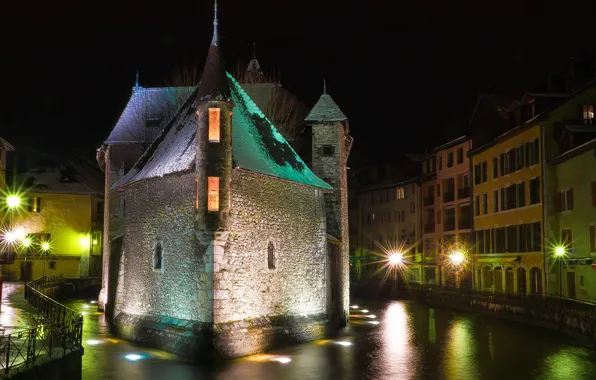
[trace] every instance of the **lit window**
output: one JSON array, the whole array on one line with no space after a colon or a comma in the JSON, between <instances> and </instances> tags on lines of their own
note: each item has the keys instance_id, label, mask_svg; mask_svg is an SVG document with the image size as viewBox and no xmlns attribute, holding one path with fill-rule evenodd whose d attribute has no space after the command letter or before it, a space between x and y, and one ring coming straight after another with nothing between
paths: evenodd
<instances>
[{"instance_id":1,"label":"lit window","mask_svg":"<svg viewBox=\"0 0 596 380\"><path fill-rule=\"evenodd\" d=\"M208 211L219 211L219 177L208 177Z\"/></svg>"},{"instance_id":2,"label":"lit window","mask_svg":"<svg viewBox=\"0 0 596 380\"><path fill-rule=\"evenodd\" d=\"M220 108L209 108L209 142L220 142Z\"/></svg>"},{"instance_id":3,"label":"lit window","mask_svg":"<svg viewBox=\"0 0 596 380\"><path fill-rule=\"evenodd\" d=\"M594 119L594 105L590 104L591 105L583 105L582 108L583 118L586 123L592 123Z\"/></svg>"},{"instance_id":4,"label":"lit window","mask_svg":"<svg viewBox=\"0 0 596 380\"><path fill-rule=\"evenodd\" d=\"M195 189L195 209L197 209L198 211L199 205L199 199L198 195L199 191L199 184L198 179L199 178L195 179L196 184Z\"/></svg>"},{"instance_id":5,"label":"lit window","mask_svg":"<svg viewBox=\"0 0 596 380\"><path fill-rule=\"evenodd\" d=\"M49 261L49 269L55 270L56 268L56 261Z\"/></svg>"},{"instance_id":6,"label":"lit window","mask_svg":"<svg viewBox=\"0 0 596 380\"><path fill-rule=\"evenodd\" d=\"M405 197L405 193L404 188L397 188L397 199L404 199Z\"/></svg>"},{"instance_id":7,"label":"lit window","mask_svg":"<svg viewBox=\"0 0 596 380\"><path fill-rule=\"evenodd\" d=\"M269 241L268 245L267 250L268 269L275 269L276 267L275 252L275 248L273 242Z\"/></svg>"},{"instance_id":8,"label":"lit window","mask_svg":"<svg viewBox=\"0 0 596 380\"><path fill-rule=\"evenodd\" d=\"M39 197L30 197L28 201L28 211L31 212L40 212L41 210L41 198Z\"/></svg>"}]
</instances>

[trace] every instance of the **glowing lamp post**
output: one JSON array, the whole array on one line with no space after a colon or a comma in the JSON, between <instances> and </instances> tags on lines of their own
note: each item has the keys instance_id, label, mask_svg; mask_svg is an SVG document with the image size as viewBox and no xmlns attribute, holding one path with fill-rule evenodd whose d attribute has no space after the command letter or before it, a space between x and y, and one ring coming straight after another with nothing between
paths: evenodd
<instances>
[{"instance_id":1,"label":"glowing lamp post","mask_svg":"<svg viewBox=\"0 0 596 380\"><path fill-rule=\"evenodd\" d=\"M559 296L562 297L562 261L566 255L566 250L565 246L556 246L554 252L554 257L559 263Z\"/></svg>"},{"instance_id":2,"label":"glowing lamp post","mask_svg":"<svg viewBox=\"0 0 596 380\"><path fill-rule=\"evenodd\" d=\"M456 250L449 254L448 259L452 267L455 271L456 279L456 285L459 289L460 286L459 281L459 271L464 264L465 264L466 258L463 252L459 250Z\"/></svg>"},{"instance_id":3,"label":"glowing lamp post","mask_svg":"<svg viewBox=\"0 0 596 380\"><path fill-rule=\"evenodd\" d=\"M10 195L6 197L6 203L7 207L11 210L13 210L19 207L21 203L21 198L17 195Z\"/></svg>"},{"instance_id":4,"label":"glowing lamp post","mask_svg":"<svg viewBox=\"0 0 596 380\"><path fill-rule=\"evenodd\" d=\"M42 241L40 248L44 255L44 259L43 276L45 276L45 272L47 261L47 255L51 248L50 244L48 241L44 241L43 243Z\"/></svg>"},{"instance_id":5,"label":"glowing lamp post","mask_svg":"<svg viewBox=\"0 0 596 380\"><path fill-rule=\"evenodd\" d=\"M390 254L388 259L390 265L395 266L401 264L403 261L403 255L399 253L393 253L391 254Z\"/></svg>"}]
</instances>

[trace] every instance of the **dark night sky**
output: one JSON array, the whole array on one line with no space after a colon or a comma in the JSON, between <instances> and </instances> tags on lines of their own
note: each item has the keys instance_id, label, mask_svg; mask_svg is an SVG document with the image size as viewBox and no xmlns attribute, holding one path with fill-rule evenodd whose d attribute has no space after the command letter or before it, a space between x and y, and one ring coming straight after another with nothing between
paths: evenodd
<instances>
[{"instance_id":1,"label":"dark night sky","mask_svg":"<svg viewBox=\"0 0 596 380\"><path fill-rule=\"evenodd\" d=\"M521 93L542 79L547 71L563 68L568 57L596 45L595 2L525 1L465 1L453 6L452 1L422 0L413 2L391 1L321 1L239 1L221 0L219 8L222 45L229 71L235 72L238 60L244 65L250 59L253 41L257 42L257 57L265 70L281 70L282 84L311 107L322 91L323 78L327 79L328 91L348 116L355 141L355 155L362 159L394 158L400 152L421 148L453 130L466 126L477 95L490 89L494 92ZM212 1L196 0L192 2L135 3L126 1L111 3L12 2L1 6L2 57L0 71L3 75L0 108L0 135L16 145L34 145L48 151L72 148L92 155L114 125L131 92L136 70L140 70L141 86L162 86L175 66L197 62L202 69L212 30Z\"/></svg>"}]
</instances>

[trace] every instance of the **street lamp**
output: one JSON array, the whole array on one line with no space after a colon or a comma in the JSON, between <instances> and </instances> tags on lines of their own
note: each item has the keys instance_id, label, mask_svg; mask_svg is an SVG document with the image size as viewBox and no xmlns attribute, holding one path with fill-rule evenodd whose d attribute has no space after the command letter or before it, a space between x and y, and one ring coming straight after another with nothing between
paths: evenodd
<instances>
[{"instance_id":1,"label":"street lamp","mask_svg":"<svg viewBox=\"0 0 596 380\"><path fill-rule=\"evenodd\" d=\"M403 261L403 255L400 253L393 253L391 254L390 254L388 259L390 265L395 266L401 264Z\"/></svg>"},{"instance_id":2,"label":"street lamp","mask_svg":"<svg viewBox=\"0 0 596 380\"><path fill-rule=\"evenodd\" d=\"M566 255L566 247L562 245L560 245L555 247L554 254L555 259L559 262L559 297L562 297L562 261L563 259Z\"/></svg>"},{"instance_id":3,"label":"street lamp","mask_svg":"<svg viewBox=\"0 0 596 380\"><path fill-rule=\"evenodd\" d=\"M12 210L15 209L19 207L21 203L21 199L20 196L16 195L8 195L6 198L6 203L8 208Z\"/></svg>"},{"instance_id":4,"label":"street lamp","mask_svg":"<svg viewBox=\"0 0 596 380\"><path fill-rule=\"evenodd\" d=\"M47 241L45 241L41 243L41 249L44 255L44 260L43 275L45 278L45 274L47 259L47 254L51 247L49 242Z\"/></svg>"},{"instance_id":5,"label":"street lamp","mask_svg":"<svg viewBox=\"0 0 596 380\"><path fill-rule=\"evenodd\" d=\"M450 259L452 265L457 266L458 266L464 262L465 261L465 257L463 253L460 251L455 251L449 255L449 259Z\"/></svg>"}]
</instances>

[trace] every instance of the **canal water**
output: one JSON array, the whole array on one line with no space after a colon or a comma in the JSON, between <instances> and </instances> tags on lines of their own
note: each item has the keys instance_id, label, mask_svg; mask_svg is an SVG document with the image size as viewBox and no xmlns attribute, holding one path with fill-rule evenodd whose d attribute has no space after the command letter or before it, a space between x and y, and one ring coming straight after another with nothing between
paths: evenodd
<instances>
[{"instance_id":1,"label":"canal water","mask_svg":"<svg viewBox=\"0 0 596 380\"><path fill-rule=\"evenodd\" d=\"M596 379L596 351L576 345L562 334L481 315L457 312L446 309L435 309L411 301L397 301L382 303L363 302L353 306L350 325L332 339L316 341L228 362L216 367L199 367L179 361L173 356L165 352L145 349L110 336L103 314L97 311L97 305L80 301L70 305L84 313L84 334L83 379L177 379L258 379L262 380L295 379L301 380L318 379L348 380L367 379L445 379L449 380L496 379L515 380Z\"/></svg>"}]
</instances>

